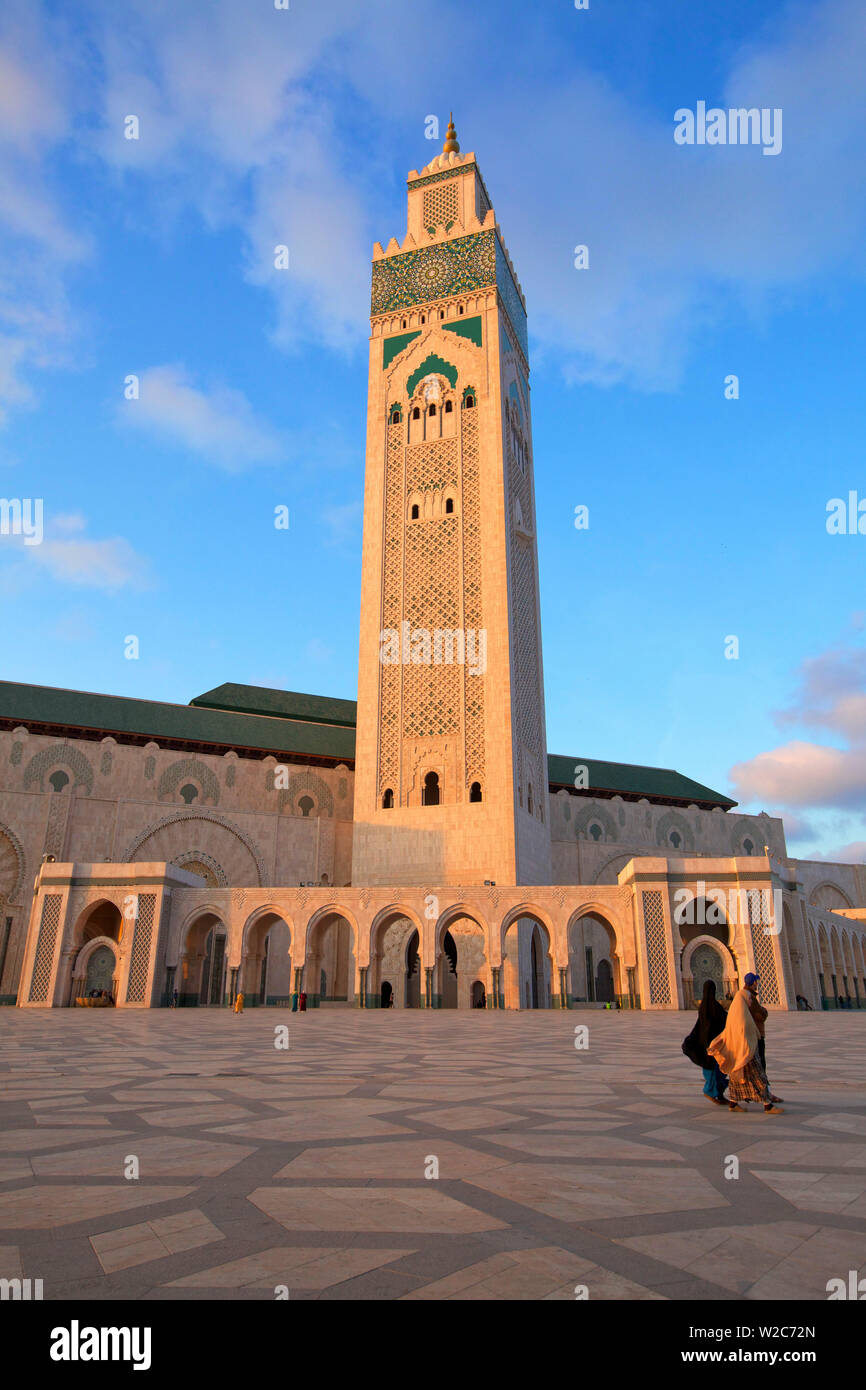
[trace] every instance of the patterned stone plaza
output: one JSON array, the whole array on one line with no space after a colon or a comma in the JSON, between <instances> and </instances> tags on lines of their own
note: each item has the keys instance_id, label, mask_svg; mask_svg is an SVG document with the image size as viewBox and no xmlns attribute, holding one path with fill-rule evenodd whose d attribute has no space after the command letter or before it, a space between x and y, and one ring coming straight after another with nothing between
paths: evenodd
<instances>
[{"instance_id":1,"label":"patterned stone plaza","mask_svg":"<svg viewBox=\"0 0 866 1390\"><path fill-rule=\"evenodd\" d=\"M866 1274L866 1089L863 1082L864 1013L775 1013L768 1022L767 1055L771 1085L785 1100L785 1115L731 1114L701 1096L701 1074L679 1052L694 1015L672 1012L355 1010L334 1006L301 1015L270 1008L235 1015L225 1010L2 1010L0 1019L0 1277L42 1279L45 1299L273 1299L279 1285L294 1299L574 1299L580 1285L590 1300L827 1299L827 1280ZM275 1028L288 1026L288 1050L275 1048ZM587 1049L575 1048L575 1028L589 1027ZM739 1158L739 1178L725 1178L730 1154ZM139 1178L126 1178L132 1156L138 1161Z\"/></svg>"}]
</instances>

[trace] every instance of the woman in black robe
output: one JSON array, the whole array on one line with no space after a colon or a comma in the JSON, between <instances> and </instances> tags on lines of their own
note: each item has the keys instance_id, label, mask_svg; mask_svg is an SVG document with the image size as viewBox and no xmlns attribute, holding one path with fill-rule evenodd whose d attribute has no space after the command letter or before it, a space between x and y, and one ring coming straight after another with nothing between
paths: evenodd
<instances>
[{"instance_id":1,"label":"woman in black robe","mask_svg":"<svg viewBox=\"0 0 866 1390\"><path fill-rule=\"evenodd\" d=\"M725 1103L724 1093L729 1080L720 1069L714 1058L708 1055L707 1048L710 1042L725 1030L727 1018L725 1011L716 998L716 987L713 980L709 979L704 982L702 999L698 1011L698 1019L683 1048L690 1059L702 1068L704 1079L703 1093L713 1102L720 1105Z\"/></svg>"}]
</instances>

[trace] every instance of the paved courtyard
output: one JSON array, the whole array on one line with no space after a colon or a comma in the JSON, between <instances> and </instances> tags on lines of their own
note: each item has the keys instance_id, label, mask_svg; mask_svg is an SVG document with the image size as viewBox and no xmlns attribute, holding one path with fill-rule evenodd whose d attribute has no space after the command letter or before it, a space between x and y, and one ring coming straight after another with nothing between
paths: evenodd
<instances>
[{"instance_id":1,"label":"paved courtyard","mask_svg":"<svg viewBox=\"0 0 866 1390\"><path fill-rule=\"evenodd\" d=\"M355 1011L331 1007L314 1012L190 1010L145 1012L0 1010L0 1277L43 1278L45 1299L273 1299L279 1285L294 1299L574 1299L577 1285L592 1299L826 1299L826 1280L866 1272L866 1013L770 1015L767 1048L770 1083L785 1100L784 1116L729 1113L701 1096L702 1075L679 1052L694 1015L583 1011L538 1013ZM588 1025L588 1049L575 1050L575 1027ZM275 1048L275 1027L288 1025L289 1049ZM732 1154L739 1160L739 1177L725 1177Z\"/></svg>"}]
</instances>

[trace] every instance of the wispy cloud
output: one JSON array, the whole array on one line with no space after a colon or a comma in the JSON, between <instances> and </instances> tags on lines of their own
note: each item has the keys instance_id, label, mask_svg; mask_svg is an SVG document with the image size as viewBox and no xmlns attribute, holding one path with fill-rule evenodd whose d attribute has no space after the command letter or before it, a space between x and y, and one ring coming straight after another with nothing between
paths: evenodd
<instances>
[{"instance_id":1,"label":"wispy cloud","mask_svg":"<svg viewBox=\"0 0 866 1390\"><path fill-rule=\"evenodd\" d=\"M168 364L149 368L139 374L139 397L125 401L118 407L117 418L124 424L151 432L174 444L178 444L233 472L240 471L252 464L274 461L284 453L283 445L277 433L257 419L249 402L241 392L222 386L207 391L194 385L183 366Z\"/></svg>"},{"instance_id":2,"label":"wispy cloud","mask_svg":"<svg viewBox=\"0 0 866 1390\"><path fill-rule=\"evenodd\" d=\"M310 341L341 349L363 343L371 242L403 231L383 224L382 197L400 175L387 151L395 132L417 122L420 166L436 147L420 144L424 113L418 97L441 78L441 51L431 43L428 8L389 0L361 9L351 0L283 11L226 0L186 7L164 0L90 1L80 10L77 36L39 0L6 0L0 38L0 122L9 133L0 153L0 195L6 234L0 273L0 399L26 405L33 368L62 352L73 322L65 301L66 270L89 249L81 216L65 205L51 181L49 157L71 139L97 171L137 195L150 223L192 207L208 225L240 230L238 273L272 294L274 340L288 349ZM648 106L598 75L556 42L563 20L555 8L540 7L519 37L526 61L517 68L491 60L482 93L460 113L464 148L477 150L529 299L534 339L572 381L666 389L676 385L700 333L732 311L763 313L775 300L840 267L862 276L866 225L866 86L866 35L861 0L825 0L793 7L746 49L723 55L718 91L683 90L667 111ZM783 108L784 150L771 160L750 147L679 147L673 141L673 110L701 98L712 104ZM451 0L441 0L436 26L462 34L449 53L450 84L471 94L478 88L476 45L485 19ZM495 56L517 40L505 32L485 36ZM591 268L573 269L573 247L586 243ZM289 246L290 269L274 268L274 246ZM140 139L123 138L128 115L139 117Z\"/></svg>"},{"instance_id":3,"label":"wispy cloud","mask_svg":"<svg viewBox=\"0 0 866 1390\"><path fill-rule=\"evenodd\" d=\"M45 535L40 544L26 544L22 536L0 535L0 558L6 562L0 570L3 590L8 594L30 587L43 576L70 588L87 588L111 592L126 588L138 589L148 587L150 580L147 562L124 537L97 539L83 535L87 524L83 516L62 516L46 523Z\"/></svg>"},{"instance_id":4,"label":"wispy cloud","mask_svg":"<svg viewBox=\"0 0 866 1390\"><path fill-rule=\"evenodd\" d=\"M866 801L866 645L859 636L845 639L802 663L798 690L790 707L775 714L780 727L821 728L844 743L842 747L797 738L734 766L730 773L735 796L740 802L778 805L794 838L810 838L815 832L810 814L804 820L802 811L837 810L861 823ZM855 854L858 841L852 841L844 852ZM857 634L862 629L856 620L850 625Z\"/></svg>"}]
</instances>

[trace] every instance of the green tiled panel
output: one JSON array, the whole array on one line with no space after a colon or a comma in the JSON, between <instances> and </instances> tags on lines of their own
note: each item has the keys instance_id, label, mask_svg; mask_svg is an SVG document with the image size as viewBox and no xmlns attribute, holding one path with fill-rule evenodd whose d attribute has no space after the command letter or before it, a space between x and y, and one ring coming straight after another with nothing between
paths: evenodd
<instances>
[{"instance_id":1,"label":"green tiled panel","mask_svg":"<svg viewBox=\"0 0 866 1390\"><path fill-rule=\"evenodd\" d=\"M480 315L464 319L459 319L455 322L442 324L442 327L446 330L468 339L480 347L482 346L482 319Z\"/></svg>"},{"instance_id":2,"label":"green tiled panel","mask_svg":"<svg viewBox=\"0 0 866 1390\"><path fill-rule=\"evenodd\" d=\"M420 335L420 330L416 330L394 335L384 339L383 344L383 370L388 367L393 359L403 351L408 344Z\"/></svg>"},{"instance_id":3,"label":"green tiled panel","mask_svg":"<svg viewBox=\"0 0 866 1390\"><path fill-rule=\"evenodd\" d=\"M492 229L428 247L410 251L374 262L372 268L371 314L375 316L496 284L496 232Z\"/></svg>"}]
</instances>

